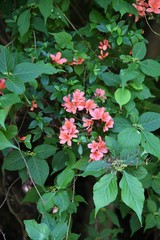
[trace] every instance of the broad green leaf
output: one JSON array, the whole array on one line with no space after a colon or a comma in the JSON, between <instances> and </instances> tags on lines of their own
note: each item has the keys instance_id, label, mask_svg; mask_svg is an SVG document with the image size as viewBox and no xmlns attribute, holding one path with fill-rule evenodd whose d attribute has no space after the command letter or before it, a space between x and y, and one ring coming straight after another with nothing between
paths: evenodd
<instances>
[{"instance_id":1,"label":"broad green leaf","mask_svg":"<svg viewBox=\"0 0 160 240\"><path fill-rule=\"evenodd\" d=\"M110 219L113 224L120 228L120 225L119 220L117 215L113 210L109 209L107 209L107 214L109 219Z\"/></svg>"},{"instance_id":2,"label":"broad green leaf","mask_svg":"<svg viewBox=\"0 0 160 240\"><path fill-rule=\"evenodd\" d=\"M11 106L12 105L20 102L20 99L18 95L13 93L9 93L11 94L6 94L2 96L0 96L0 103L3 108L8 107L6 106Z\"/></svg>"},{"instance_id":3,"label":"broad green leaf","mask_svg":"<svg viewBox=\"0 0 160 240\"><path fill-rule=\"evenodd\" d=\"M0 109L0 125L6 130L5 124L5 120L7 116L10 109L10 107L7 107L3 109Z\"/></svg>"},{"instance_id":4,"label":"broad green leaf","mask_svg":"<svg viewBox=\"0 0 160 240\"><path fill-rule=\"evenodd\" d=\"M34 187L29 190L26 194L23 200L23 203L32 202L32 203L36 203L36 205L40 197L37 192L37 188L39 192L41 195L44 193L44 190L39 186L38 185L36 190Z\"/></svg>"},{"instance_id":5,"label":"broad green leaf","mask_svg":"<svg viewBox=\"0 0 160 240\"><path fill-rule=\"evenodd\" d=\"M53 0L47 0L47 5L46 2L44 0L40 0L39 3L39 5L38 6L41 13L44 18L45 24L46 24L48 17L52 14L53 6Z\"/></svg>"},{"instance_id":6,"label":"broad green leaf","mask_svg":"<svg viewBox=\"0 0 160 240\"><path fill-rule=\"evenodd\" d=\"M90 21L98 24L99 23L103 20L103 16L97 11L93 9L90 13L89 16Z\"/></svg>"},{"instance_id":7,"label":"broad green leaf","mask_svg":"<svg viewBox=\"0 0 160 240\"><path fill-rule=\"evenodd\" d=\"M83 174L80 175L84 177L91 175L97 177L101 176L106 170L106 169L108 165L105 161L95 161L90 163L89 163L85 169L84 170Z\"/></svg>"},{"instance_id":8,"label":"broad green leaf","mask_svg":"<svg viewBox=\"0 0 160 240\"><path fill-rule=\"evenodd\" d=\"M141 62L140 63L140 67L141 71L147 75L152 77L156 77L160 76L160 63L157 62L157 61L150 59L146 59L148 60L145 60Z\"/></svg>"},{"instance_id":9,"label":"broad green leaf","mask_svg":"<svg viewBox=\"0 0 160 240\"><path fill-rule=\"evenodd\" d=\"M111 2L111 0L95 0L98 5L103 8L106 13L106 11L108 6Z\"/></svg>"},{"instance_id":10,"label":"broad green leaf","mask_svg":"<svg viewBox=\"0 0 160 240\"><path fill-rule=\"evenodd\" d=\"M66 211L70 203L69 195L68 195L67 191L58 191L60 192L56 192L54 200L55 204L58 208L58 213L60 214L65 211Z\"/></svg>"},{"instance_id":11,"label":"broad green leaf","mask_svg":"<svg viewBox=\"0 0 160 240\"><path fill-rule=\"evenodd\" d=\"M14 64L12 55L9 50L5 47L2 47L0 53L0 72L4 74L5 73L6 73L10 72L13 68Z\"/></svg>"},{"instance_id":12,"label":"broad green leaf","mask_svg":"<svg viewBox=\"0 0 160 240\"><path fill-rule=\"evenodd\" d=\"M145 221L145 231L148 229L150 229L156 226L156 219L154 214L150 213L148 214L147 215Z\"/></svg>"},{"instance_id":13,"label":"broad green leaf","mask_svg":"<svg viewBox=\"0 0 160 240\"><path fill-rule=\"evenodd\" d=\"M144 149L146 152L151 154L155 156L159 159L160 159L160 141L158 137L157 137L153 134L149 132L143 131L142 134L142 139L141 144Z\"/></svg>"},{"instance_id":14,"label":"broad green leaf","mask_svg":"<svg viewBox=\"0 0 160 240\"><path fill-rule=\"evenodd\" d=\"M127 127L131 127L132 126L130 121L125 118L121 117L115 117L114 119L113 117L114 123L114 125L112 131L115 132L119 132L123 130Z\"/></svg>"},{"instance_id":15,"label":"broad green leaf","mask_svg":"<svg viewBox=\"0 0 160 240\"><path fill-rule=\"evenodd\" d=\"M137 167L136 165L136 168L129 168L125 171L128 173L132 175L138 179L140 180L146 177L147 173L148 173L146 169L141 165Z\"/></svg>"},{"instance_id":16,"label":"broad green leaf","mask_svg":"<svg viewBox=\"0 0 160 240\"><path fill-rule=\"evenodd\" d=\"M108 86L116 86L120 85L120 79L119 75L115 74L111 72L105 72L107 73L102 73L98 75L99 78L104 81L104 83Z\"/></svg>"},{"instance_id":17,"label":"broad green leaf","mask_svg":"<svg viewBox=\"0 0 160 240\"><path fill-rule=\"evenodd\" d=\"M137 232L137 229L138 231L141 227L141 225L136 214L133 214L130 219L130 225L131 231L131 235L132 237L134 233Z\"/></svg>"},{"instance_id":18,"label":"broad green leaf","mask_svg":"<svg viewBox=\"0 0 160 240\"><path fill-rule=\"evenodd\" d=\"M65 239L63 238L67 235L66 234L68 227L66 223L58 223L54 229L51 233L51 240L60 240Z\"/></svg>"},{"instance_id":19,"label":"broad green leaf","mask_svg":"<svg viewBox=\"0 0 160 240\"><path fill-rule=\"evenodd\" d=\"M123 147L135 147L139 145L141 141L141 133L133 127L128 127L124 129L118 134L118 140L119 144Z\"/></svg>"},{"instance_id":20,"label":"broad green leaf","mask_svg":"<svg viewBox=\"0 0 160 240\"><path fill-rule=\"evenodd\" d=\"M7 89L11 91L12 92L16 93L17 94L22 94L25 90L25 86L21 79L20 80L17 76L17 79L15 76L11 76L7 78L6 85Z\"/></svg>"},{"instance_id":21,"label":"broad green leaf","mask_svg":"<svg viewBox=\"0 0 160 240\"><path fill-rule=\"evenodd\" d=\"M56 42L62 49L67 48L71 49L73 48L72 37L71 35L65 32L58 32L60 33L55 33L53 34Z\"/></svg>"},{"instance_id":22,"label":"broad green leaf","mask_svg":"<svg viewBox=\"0 0 160 240\"><path fill-rule=\"evenodd\" d=\"M51 156L55 153L56 149L57 148L53 146L48 144L41 144L43 145L38 145L38 146L34 148L34 152L36 153L36 157L39 158L45 159Z\"/></svg>"},{"instance_id":23,"label":"broad green leaf","mask_svg":"<svg viewBox=\"0 0 160 240\"><path fill-rule=\"evenodd\" d=\"M16 125L8 125L7 127L6 125L6 129L5 136L8 138L6 139L11 139L15 137L17 135L18 131L18 129Z\"/></svg>"},{"instance_id":24,"label":"broad green leaf","mask_svg":"<svg viewBox=\"0 0 160 240\"><path fill-rule=\"evenodd\" d=\"M53 217L50 213L46 212L44 212L46 213L42 215L41 222L46 224L48 227L50 232L54 231L53 230L56 226L57 225L55 220L54 215Z\"/></svg>"},{"instance_id":25,"label":"broad green leaf","mask_svg":"<svg viewBox=\"0 0 160 240\"><path fill-rule=\"evenodd\" d=\"M159 113L151 112L146 112L144 113L140 116L138 124L140 124L143 128L146 132L147 131L151 132L156 130L160 128L160 115Z\"/></svg>"},{"instance_id":26,"label":"broad green leaf","mask_svg":"<svg viewBox=\"0 0 160 240\"><path fill-rule=\"evenodd\" d=\"M131 98L131 94L129 90L127 89L118 88L115 93L114 95L115 97L116 102L120 105L120 108L127 103L128 103Z\"/></svg>"},{"instance_id":27,"label":"broad green leaf","mask_svg":"<svg viewBox=\"0 0 160 240\"><path fill-rule=\"evenodd\" d=\"M37 206L38 211L42 214L46 214L44 213L51 211L55 205L54 200L55 196L55 192L49 192L44 194L43 193L42 197L44 201L44 202L41 201L43 200L39 198L39 200ZM44 203L45 201L45 205Z\"/></svg>"},{"instance_id":28,"label":"broad green leaf","mask_svg":"<svg viewBox=\"0 0 160 240\"><path fill-rule=\"evenodd\" d=\"M123 0L112 0L112 4L115 11L117 11L121 13L121 17L122 16L126 13L131 13L135 15L137 15L137 10L129 3Z\"/></svg>"},{"instance_id":29,"label":"broad green leaf","mask_svg":"<svg viewBox=\"0 0 160 240\"><path fill-rule=\"evenodd\" d=\"M7 170L12 171L23 169L25 166L24 160L23 160L22 156L18 150L13 150L15 151L9 152L9 153L5 159L3 164L3 168Z\"/></svg>"},{"instance_id":30,"label":"broad green leaf","mask_svg":"<svg viewBox=\"0 0 160 240\"><path fill-rule=\"evenodd\" d=\"M68 167L65 169L58 175L57 180L57 186L64 189L71 183L75 175L74 171L72 170Z\"/></svg>"},{"instance_id":31,"label":"broad green leaf","mask_svg":"<svg viewBox=\"0 0 160 240\"><path fill-rule=\"evenodd\" d=\"M23 83L25 82L29 82L33 80L43 73L49 74L53 74L53 73L57 72L54 67L49 64L37 63L37 64L25 62L17 65L16 66L13 72L13 74L15 77L16 78L18 77Z\"/></svg>"},{"instance_id":32,"label":"broad green leaf","mask_svg":"<svg viewBox=\"0 0 160 240\"><path fill-rule=\"evenodd\" d=\"M147 206L149 211L154 214L156 211L157 213L157 205L152 199L148 199L147 202Z\"/></svg>"},{"instance_id":33,"label":"broad green leaf","mask_svg":"<svg viewBox=\"0 0 160 240\"><path fill-rule=\"evenodd\" d=\"M30 158L27 162L30 172L31 175L36 184L41 185L39 186L43 186L49 174L49 167L46 161L44 160L38 159L34 156Z\"/></svg>"},{"instance_id":34,"label":"broad green leaf","mask_svg":"<svg viewBox=\"0 0 160 240\"><path fill-rule=\"evenodd\" d=\"M18 148L9 141L8 140L2 131L0 131L0 150L2 150L8 148L13 148L17 149Z\"/></svg>"},{"instance_id":35,"label":"broad green leaf","mask_svg":"<svg viewBox=\"0 0 160 240\"><path fill-rule=\"evenodd\" d=\"M24 220L25 228L27 232L29 237L33 240L48 240L49 238L49 231L48 227L45 223L41 223L39 224L34 220Z\"/></svg>"},{"instance_id":36,"label":"broad green leaf","mask_svg":"<svg viewBox=\"0 0 160 240\"><path fill-rule=\"evenodd\" d=\"M68 156L66 152L64 151L61 151L57 152L54 156L52 161L52 165L53 173L54 173L64 168L65 167L65 163L68 159Z\"/></svg>"},{"instance_id":37,"label":"broad green leaf","mask_svg":"<svg viewBox=\"0 0 160 240\"><path fill-rule=\"evenodd\" d=\"M141 218L144 202L144 190L140 181L135 177L131 175L124 171L123 172L123 176L121 180L120 181L121 195L122 201L136 213L140 221L141 224L142 222Z\"/></svg>"},{"instance_id":38,"label":"broad green leaf","mask_svg":"<svg viewBox=\"0 0 160 240\"><path fill-rule=\"evenodd\" d=\"M118 192L117 182L117 178L115 174L116 173L109 173L111 174L107 174L100 178L100 180L94 185L93 190L93 198L96 209L95 208L95 213L96 215L99 210L99 209L104 207L108 205L116 199Z\"/></svg>"},{"instance_id":39,"label":"broad green leaf","mask_svg":"<svg viewBox=\"0 0 160 240\"><path fill-rule=\"evenodd\" d=\"M136 71L129 68L127 69L122 69L120 72L120 77L122 85L122 89L124 89L124 87L125 87L127 82L134 79L138 76L139 73Z\"/></svg>"},{"instance_id":40,"label":"broad green leaf","mask_svg":"<svg viewBox=\"0 0 160 240\"><path fill-rule=\"evenodd\" d=\"M18 31L20 32L20 36L22 37L28 32L30 25L30 17L31 19L30 9L28 9L26 10L19 15L17 25L18 23Z\"/></svg>"},{"instance_id":41,"label":"broad green leaf","mask_svg":"<svg viewBox=\"0 0 160 240\"><path fill-rule=\"evenodd\" d=\"M132 49L132 56L135 58L139 58L137 59L141 60L145 57L146 53L146 46L144 42L139 42L135 44Z\"/></svg>"}]
</instances>

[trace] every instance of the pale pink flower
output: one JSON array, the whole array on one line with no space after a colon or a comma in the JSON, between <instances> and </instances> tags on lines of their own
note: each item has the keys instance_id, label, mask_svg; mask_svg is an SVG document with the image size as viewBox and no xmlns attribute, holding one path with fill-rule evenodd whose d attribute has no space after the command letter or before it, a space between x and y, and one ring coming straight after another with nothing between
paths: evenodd
<instances>
[{"instance_id":1,"label":"pale pink flower","mask_svg":"<svg viewBox=\"0 0 160 240\"><path fill-rule=\"evenodd\" d=\"M101 160L103 156L103 155L104 154L99 151L94 151L96 152L91 152L90 157L91 160L96 161Z\"/></svg>"},{"instance_id":2,"label":"pale pink flower","mask_svg":"<svg viewBox=\"0 0 160 240\"><path fill-rule=\"evenodd\" d=\"M150 13L152 12L156 14L160 14L160 0L149 0L148 2L149 6L150 7L145 10Z\"/></svg>"},{"instance_id":3,"label":"pale pink flower","mask_svg":"<svg viewBox=\"0 0 160 240\"><path fill-rule=\"evenodd\" d=\"M92 149L91 150L90 157L90 159L94 161L101 160L103 157L105 152L106 154L108 151L107 147L106 147L105 143L102 139L100 135L98 138L98 142L94 141L94 140L90 143L88 144L88 148Z\"/></svg>"},{"instance_id":4,"label":"pale pink flower","mask_svg":"<svg viewBox=\"0 0 160 240\"><path fill-rule=\"evenodd\" d=\"M85 101L84 92L82 92L78 89L73 92L73 97L72 101L78 109L80 111L84 109L85 105Z\"/></svg>"},{"instance_id":5,"label":"pale pink flower","mask_svg":"<svg viewBox=\"0 0 160 240\"><path fill-rule=\"evenodd\" d=\"M103 153L107 153L108 151L108 150L105 143L102 139L100 135L98 138L99 141L98 150Z\"/></svg>"},{"instance_id":6,"label":"pale pink flower","mask_svg":"<svg viewBox=\"0 0 160 240\"><path fill-rule=\"evenodd\" d=\"M104 112L102 115L101 120L104 122L108 122L110 119L111 118L108 112Z\"/></svg>"},{"instance_id":7,"label":"pale pink flower","mask_svg":"<svg viewBox=\"0 0 160 240\"><path fill-rule=\"evenodd\" d=\"M131 4L137 9L139 16L144 17L145 17L146 13L146 9L148 6L148 4L144 1L146 0L136 0L136 3ZM138 21L138 18L136 18L135 21Z\"/></svg>"},{"instance_id":8,"label":"pale pink flower","mask_svg":"<svg viewBox=\"0 0 160 240\"><path fill-rule=\"evenodd\" d=\"M85 108L88 114L88 110L90 113L91 110L97 107L97 104L94 102L95 101L90 99L86 101L85 104Z\"/></svg>"},{"instance_id":9,"label":"pale pink flower","mask_svg":"<svg viewBox=\"0 0 160 240\"><path fill-rule=\"evenodd\" d=\"M61 52L57 52L56 55L50 54L50 56L53 62L54 62L61 65L66 62L67 62L67 59L65 58L61 58L62 54L61 56Z\"/></svg>"},{"instance_id":10,"label":"pale pink flower","mask_svg":"<svg viewBox=\"0 0 160 240\"><path fill-rule=\"evenodd\" d=\"M97 88L94 94L96 97L100 97L104 99L106 99L105 92L105 90L101 89L99 89Z\"/></svg>"},{"instance_id":11,"label":"pale pink flower","mask_svg":"<svg viewBox=\"0 0 160 240\"><path fill-rule=\"evenodd\" d=\"M74 114L76 113L77 108L73 102L71 102L71 96L69 93L68 96L63 97L64 103L62 105L67 112L70 112Z\"/></svg>"},{"instance_id":12,"label":"pale pink flower","mask_svg":"<svg viewBox=\"0 0 160 240\"><path fill-rule=\"evenodd\" d=\"M85 129L90 132L92 129L92 128L94 121L91 119L87 119L83 118L83 126L87 128Z\"/></svg>"},{"instance_id":13,"label":"pale pink flower","mask_svg":"<svg viewBox=\"0 0 160 240\"><path fill-rule=\"evenodd\" d=\"M99 44L98 48L103 50L103 51L107 50L108 47L111 48L110 44L109 44L107 39L106 39L101 42Z\"/></svg>"},{"instance_id":14,"label":"pale pink flower","mask_svg":"<svg viewBox=\"0 0 160 240\"><path fill-rule=\"evenodd\" d=\"M90 115L91 115L93 120L99 120L103 117L102 116L104 113L105 108L103 107L101 108L95 108L95 109L90 111Z\"/></svg>"},{"instance_id":15,"label":"pale pink flower","mask_svg":"<svg viewBox=\"0 0 160 240\"><path fill-rule=\"evenodd\" d=\"M66 132L65 131L61 131L59 136L60 140L60 144L65 144L67 141L67 145L70 146L72 145L71 138L72 140L72 136Z\"/></svg>"},{"instance_id":16,"label":"pale pink flower","mask_svg":"<svg viewBox=\"0 0 160 240\"><path fill-rule=\"evenodd\" d=\"M99 143L93 140L91 144L90 142L88 145L88 148L92 149L91 150L91 152L93 152L97 150L98 150Z\"/></svg>"},{"instance_id":17,"label":"pale pink flower","mask_svg":"<svg viewBox=\"0 0 160 240\"><path fill-rule=\"evenodd\" d=\"M112 118L110 117L109 121L105 123L105 125L103 129L103 133L104 132L108 131L109 128L113 128L114 122Z\"/></svg>"}]
</instances>

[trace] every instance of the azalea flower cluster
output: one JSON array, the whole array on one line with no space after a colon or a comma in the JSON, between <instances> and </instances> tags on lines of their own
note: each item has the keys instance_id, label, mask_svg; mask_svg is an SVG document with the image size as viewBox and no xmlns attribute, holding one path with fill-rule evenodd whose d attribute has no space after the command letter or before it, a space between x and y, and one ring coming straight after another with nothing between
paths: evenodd
<instances>
[{"instance_id":1,"label":"azalea flower cluster","mask_svg":"<svg viewBox=\"0 0 160 240\"><path fill-rule=\"evenodd\" d=\"M92 132L93 128L94 127L98 127L102 125L103 129L103 133L109 130L109 128L113 128L114 122L112 118L109 114L105 109L104 107L99 107L94 100L95 99L86 99L83 92L78 89L73 92L73 95L69 94L63 98L63 102L64 101L62 105L66 111L70 113L75 114L79 113L81 110L82 114L81 113L82 119L81 118L82 123L82 126L85 128L88 135ZM72 145L71 139L79 137L77 135L79 132L76 127L74 118L70 118L70 119L65 118L65 120L64 124L60 129L60 136L59 134L60 143L63 144L67 143L68 147ZM101 160L103 157L104 153L107 153L108 151L104 141L102 139L100 135L98 138L98 142L97 142L93 140L91 144L90 142L87 147L91 149L90 159L93 160ZM95 98L99 98L102 100L106 100L105 91L101 89L96 89L94 96Z\"/></svg>"},{"instance_id":2,"label":"azalea flower cluster","mask_svg":"<svg viewBox=\"0 0 160 240\"><path fill-rule=\"evenodd\" d=\"M109 44L107 39L103 40L102 42L100 42L98 47L100 50L100 55L97 57L102 60L106 58L109 54L107 50L109 48L111 48L110 44Z\"/></svg>"},{"instance_id":3,"label":"azalea flower cluster","mask_svg":"<svg viewBox=\"0 0 160 240\"><path fill-rule=\"evenodd\" d=\"M146 12L151 13L160 14L160 0L149 0L147 4L147 2L144 1L146 0L137 0L135 1L137 2L132 5L137 9L139 16L144 17L145 17L146 13ZM136 22L138 19L139 18L136 18Z\"/></svg>"},{"instance_id":4,"label":"azalea flower cluster","mask_svg":"<svg viewBox=\"0 0 160 240\"><path fill-rule=\"evenodd\" d=\"M54 64L55 63L61 65L65 63L67 63L67 59L66 58L62 58L62 56L61 52L57 52L54 56L54 54L50 54L50 56ZM72 62L68 63L70 65L79 65L83 63L84 61L84 59L79 57L80 58L76 59L74 58Z\"/></svg>"}]
</instances>

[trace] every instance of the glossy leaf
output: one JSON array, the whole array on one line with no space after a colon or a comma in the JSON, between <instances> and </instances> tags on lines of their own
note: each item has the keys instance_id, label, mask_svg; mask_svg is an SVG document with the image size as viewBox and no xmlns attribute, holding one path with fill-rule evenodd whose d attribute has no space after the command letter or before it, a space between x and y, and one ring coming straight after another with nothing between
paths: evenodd
<instances>
[{"instance_id":1,"label":"glossy leaf","mask_svg":"<svg viewBox=\"0 0 160 240\"><path fill-rule=\"evenodd\" d=\"M151 112L146 112L144 113L140 116L138 124L140 124L146 132L147 131L151 132L156 130L159 128L160 128L160 115L159 113Z\"/></svg>"},{"instance_id":2,"label":"glossy leaf","mask_svg":"<svg viewBox=\"0 0 160 240\"><path fill-rule=\"evenodd\" d=\"M140 42L136 43L133 47L132 52L132 56L135 58L139 58L137 59L141 60L145 57L146 53L146 46L144 42Z\"/></svg>"},{"instance_id":3,"label":"glossy leaf","mask_svg":"<svg viewBox=\"0 0 160 240\"><path fill-rule=\"evenodd\" d=\"M7 170L13 171L23 169L25 166L24 160L23 160L22 156L18 150L13 150L15 151L10 152L5 159L3 164L3 168Z\"/></svg>"},{"instance_id":4,"label":"glossy leaf","mask_svg":"<svg viewBox=\"0 0 160 240\"><path fill-rule=\"evenodd\" d=\"M139 145L141 141L141 133L133 127L128 127L124 129L118 134L118 140L119 144L123 147L135 147Z\"/></svg>"},{"instance_id":5,"label":"glossy leaf","mask_svg":"<svg viewBox=\"0 0 160 240\"><path fill-rule=\"evenodd\" d=\"M24 220L25 227L27 232L29 236L32 240L48 240L49 235L49 231L48 227L45 223L41 223L39 224L34 220Z\"/></svg>"},{"instance_id":6,"label":"glossy leaf","mask_svg":"<svg viewBox=\"0 0 160 240\"><path fill-rule=\"evenodd\" d=\"M160 63L159 63L156 61L151 59L147 59L141 62L140 63L140 68L143 73L147 75L152 77L156 77L160 76Z\"/></svg>"},{"instance_id":7,"label":"glossy leaf","mask_svg":"<svg viewBox=\"0 0 160 240\"><path fill-rule=\"evenodd\" d=\"M131 98L131 94L129 90L127 89L118 88L115 93L114 95L115 97L116 102L120 105L120 108L127 103L128 103Z\"/></svg>"}]
</instances>

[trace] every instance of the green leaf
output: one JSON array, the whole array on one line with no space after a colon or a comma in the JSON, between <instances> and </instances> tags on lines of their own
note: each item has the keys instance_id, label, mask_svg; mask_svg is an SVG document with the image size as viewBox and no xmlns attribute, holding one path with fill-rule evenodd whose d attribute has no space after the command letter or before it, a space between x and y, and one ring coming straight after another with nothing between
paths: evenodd
<instances>
[{"instance_id":1,"label":"green leaf","mask_svg":"<svg viewBox=\"0 0 160 240\"><path fill-rule=\"evenodd\" d=\"M152 180L151 184L152 188L156 193L160 194L160 173L157 174L159 175L153 176L152 175Z\"/></svg>"},{"instance_id":2,"label":"green leaf","mask_svg":"<svg viewBox=\"0 0 160 240\"><path fill-rule=\"evenodd\" d=\"M153 134L149 132L143 131L142 134L142 139L141 144L144 149L146 152L151 154L155 156L160 159L160 142L159 138L158 138Z\"/></svg>"},{"instance_id":3,"label":"green leaf","mask_svg":"<svg viewBox=\"0 0 160 240\"><path fill-rule=\"evenodd\" d=\"M5 120L7 116L10 109L10 107L6 107L5 109L0 109L0 125L5 129L6 129L5 124Z\"/></svg>"},{"instance_id":4,"label":"green leaf","mask_svg":"<svg viewBox=\"0 0 160 240\"><path fill-rule=\"evenodd\" d=\"M41 223L39 224L34 220L24 220L25 228L27 232L29 237L33 240L48 240L49 238L49 231L48 227L45 223Z\"/></svg>"},{"instance_id":5,"label":"green leaf","mask_svg":"<svg viewBox=\"0 0 160 240\"><path fill-rule=\"evenodd\" d=\"M44 160L38 159L34 156L30 158L27 163L30 171L30 173L32 177L36 184L41 185L39 186L43 186L49 174L49 167L46 161Z\"/></svg>"},{"instance_id":6,"label":"green leaf","mask_svg":"<svg viewBox=\"0 0 160 240\"><path fill-rule=\"evenodd\" d=\"M108 165L105 161L92 161L94 162L89 163L85 169L84 170L83 174L80 175L84 177L91 175L97 177L101 176L106 170L106 169Z\"/></svg>"},{"instance_id":7,"label":"green leaf","mask_svg":"<svg viewBox=\"0 0 160 240\"><path fill-rule=\"evenodd\" d=\"M132 56L135 58L139 58L137 59L141 60L145 57L146 53L146 46L144 42L139 42L135 44L132 49Z\"/></svg>"},{"instance_id":8,"label":"green leaf","mask_svg":"<svg viewBox=\"0 0 160 240\"><path fill-rule=\"evenodd\" d=\"M114 125L112 131L115 132L119 132L123 130L127 127L131 127L132 126L130 121L125 118L121 117L115 117L114 119L113 117L114 123Z\"/></svg>"},{"instance_id":9,"label":"green leaf","mask_svg":"<svg viewBox=\"0 0 160 240\"><path fill-rule=\"evenodd\" d=\"M145 231L148 229L150 229L154 227L155 225L156 227L156 221L155 217L152 213L148 213L150 214L147 214L145 221Z\"/></svg>"},{"instance_id":10,"label":"green leaf","mask_svg":"<svg viewBox=\"0 0 160 240\"><path fill-rule=\"evenodd\" d=\"M131 80L135 79L138 75L139 73L136 71L129 68L127 69L122 69L120 72L120 77L122 84L122 89L124 89L124 86L125 88L127 82L130 80Z\"/></svg>"},{"instance_id":11,"label":"green leaf","mask_svg":"<svg viewBox=\"0 0 160 240\"><path fill-rule=\"evenodd\" d=\"M141 165L135 168L130 168L126 170L126 172L132 175L138 179L140 180L146 177L147 173L148 173L146 169Z\"/></svg>"},{"instance_id":12,"label":"green leaf","mask_svg":"<svg viewBox=\"0 0 160 240\"><path fill-rule=\"evenodd\" d=\"M160 63L157 62L157 61L150 59L146 59L148 60L145 60L141 62L140 63L140 67L141 71L147 75L152 77L156 77L160 76Z\"/></svg>"},{"instance_id":13,"label":"green leaf","mask_svg":"<svg viewBox=\"0 0 160 240\"><path fill-rule=\"evenodd\" d=\"M132 237L134 233L138 231L136 230L139 230L141 227L141 223L140 225L138 218L136 214L133 214L130 219L130 225L131 231L131 235Z\"/></svg>"},{"instance_id":14,"label":"green leaf","mask_svg":"<svg viewBox=\"0 0 160 240\"><path fill-rule=\"evenodd\" d=\"M51 233L51 240L60 240L65 239L63 238L67 235L66 234L68 227L66 223L61 223L57 224L53 231Z\"/></svg>"},{"instance_id":15,"label":"green leaf","mask_svg":"<svg viewBox=\"0 0 160 240\"><path fill-rule=\"evenodd\" d=\"M152 199L148 199L147 201L147 205L149 212L153 213L157 212L157 205Z\"/></svg>"},{"instance_id":16,"label":"green leaf","mask_svg":"<svg viewBox=\"0 0 160 240\"><path fill-rule=\"evenodd\" d=\"M20 32L20 36L22 37L28 32L30 25L30 17L31 19L30 9L28 9L26 10L20 14L20 16L18 18L18 23L17 21L18 27L18 31Z\"/></svg>"},{"instance_id":17,"label":"green leaf","mask_svg":"<svg viewBox=\"0 0 160 240\"><path fill-rule=\"evenodd\" d=\"M37 192L37 189L33 188L31 188L26 194L23 200L23 203L32 202L33 203L37 203L40 197ZM37 186L38 190L41 195L45 192L44 191L41 187Z\"/></svg>"},{"instance_id":18,"label":"green leaf","mask_svg":"<svg viewBox=\"0 0 160 240\"><path fill-rule=\"evenodd\" d=\"M134 210L138 217L140 221L141 224L142 222L141 217L143 208L144 200L144 190L140 181L135 177L131 175L124 171L123 172L123 176L120 182L121 194L122 201L129 207Z\"/></svg>"},{"instance_id":19,"label":"green leaf","mask_svg":"<svg viewBox=\"0 0 160 240\"><path fill-rule=\"evenodd\" d=\"M96 215L99 210L99 209L108 205L116 199L118 192L117 182L117 178L114 172L109 174L104 175L106 176L101 177L99 181L94 185L93 190L93 198L96 209L95 208L95 213Z\"/></svg>"},{"instance_id":20,"label":"green leaf","mask_svg":"<svg viewBox=\"0 0 160 240\"><path fill-rule=\"evenodd\" d=\"M140 116L138 124L140 124L143 128L146 132L147 131L151 132L156 130L160 128L160 115L159 113L151 112L146 112L144 113Z\"/></svg>"},{"instance_id":21,"label":"green leaf","mask_svg":"<svg viewBox=\"0 0 160 240\"><path fill-rule=\"evenodd\" d=\"M65 32L58 32L60 33L55 33L53 34L56 42L62 49L66 48L71 49L73 48L72 37L71 35Z\"/></svg>"},{"instance_id":22,"label":"green leaf","mask_svg":"<svg viewBox=\"0 0 160 240\"><path fill-rule=\"evenodd\" d=\"M108 6L111 2L111 0L95 0L98 5L103 8L106 13L106 11Z\"/></svg>"},{"instance_id":23,"label":"green leaf","mask_svg":"<svg viewBox=\"0 0 160 240\"><path fill-rule=\"evenodd\" d=\"M52 14L53 6L53 0L47 0L47 5L46 2L44 0L40 0L39 3L39 5L38 6L41 13L44 18L45 24L46 24L48 17Z\"/></svg>"},{"instance_id":24,"label":"green leaf","mask_svg":"<svg viewBox=\"0 0 160 240\"><path fill-rule=\"evenodd\" d=\"M107 73L102 73L98 75L99 78L104 81L104 83L108 86L116 86L120 85L120 79L119 75L115 74L111 72L105 72Z\"/></svg>"},{"instance_id":25,"label":"green leaf","mask_svg":"<svg viewBox=\"0 0 160 240\"><path fill-rule=\"evenodd\" d=\"M41 144L43 145L38 145L38 146L34 148L34 152L36 153L36 157L39 158L45 159L53 155L54 155L55 151L56 151L56 147L53 146L48 144Z\"/></svg>"},{"instance_id":26,"label":"green leaf","mask_svg":"<svg viewBox=\"0 0 160 240\"><path fill-rule=\"evenodd\" d=\"M65 163L68 159L68 156L66 152L64 151L61 151L57 152L54 156L52 161L52 165L53 173L54 173L64 168L65 167Z\"/></svg>"},{"instance_id":27,"label":"green leaf","mask_svg":"<svg viewBox=\"0 0 160 240\"><path fill-rule=\"evenodd\" d=\"M38 211L42 214L46 214L44 213L51 211L55 205L54 200L55 196L55 192L49 192L44 194L43 193L42 197L44 201L44 202L41 201L43 200L39 198L39 200L37 206ZM45 201L45 205L44 203Z\"/></svg>"},{"instance_id":28,"label":"green leaf","mask_svg":"<svg viewBox=\"0 0 160 240\"><path fill-rule=\"evenodd\" d=\"M12 55L9 50L5 47L3 47L1 48L0 57L0 72L2 73L6 73L10 72L13 68L14 64Z\"/></svg>"},{"instance_id":29,"label":"green leaf","mask_svg":"<svg viewBox=\"0 0 160 240\"><path fill-rule=\"evenodd\" d=\"M3 108L9 106L11 106L12 105L20 102L20 99L18 95L13 93L9 93L11 94L6 94L2 96L0 96L0 103Z\"/></svg>"},{"instance_id":30,"label":"green leaf","mask_svg":"<svg viewBox=\"0 0 160 240\"><path fill-rule=\"evenodd\" d=\"M114 95L115 97L116 102L120 105L120 108L127 103L128 103L131 98L131 94L129 90L127 89L118 88L115 93Z\"/></svg>"},{"instance_id":31,"label":"green leaf","mask_svg":"<svg viewBox=\"0 0 160 240\"><path fill-rule=\"evenodd\" d=\"M2 131L0 131L0 150L2 150L8 148L13 148L17 149L18 148L9 141L8 140L5 135L4 135Z\"/></svg>"},{"instance_id":32,"label":"green leaf","mask_svg":"<svg viewBox=\"0 0 160 240\"><path fill-rule=\"evenodd\" d=\"M133 127L128 127L124 129L118 134L118 140L119 144L123 147L135 147L139 145L141 141L141 133Z\"/></svg>"},{"instance_id":33,"label":"green leaf","mask_svg":"<svg viewBox=\"0 0 160 240\"><path fill-rule=\"evenodd\" d=\"M23 169L25 166L24 160L23 159L19 151L17 150L13 150L15 151L9 152L9 153L5 159L3 164L3 168L7 170L12 171Z\"/></svg>"},{"instance_id":34,"label":"green leaf","mask_svg":"<svg viewBox=\"0 0 160 240\"><path fill-rule=\"evenodd\" d=\"M60 192L56 192L54 200L55 204L58 208L58 213L60 214L65 211L66 211L70 203L70 201L68 193L65 191L58 191Z\"/></svg>"},{"instance_id":35,"label":"green leaf","mask_svg":"<svg viewBox=\"0 0 160 240\"><path fill-rule=\"evenodd\" d=\"M17 77L17 78L14 76L9 76L11 77L7 78L6 85L7 89L11 91L12 92L13 92L17 94L22 94L25 90L25 86L23 82Z\"/></svg>"},{"instance_id":36,"label":"green leaf","mask_svg":"<svg viewBox=\"0 0 160 240\"><path fill-rule=\"evenodd\" d=\"M8 138L6 139L11 139L15 137L17 135L18 131L18 129L16 125L8 125L7 127L6 125L6 129L5 136Z\"/></svg>"},{"instance_id":37,"label":"green leaf","mask_svg":"<svg viewBox=\"0 0 160 240\"><path fill-rule=\"evenodd\" d=\"M72 170L68 167L65 169L58 175L57 180L57 186L64 189L71 183L75 175L74 171Z\"/></svg>"}]
</instances>

